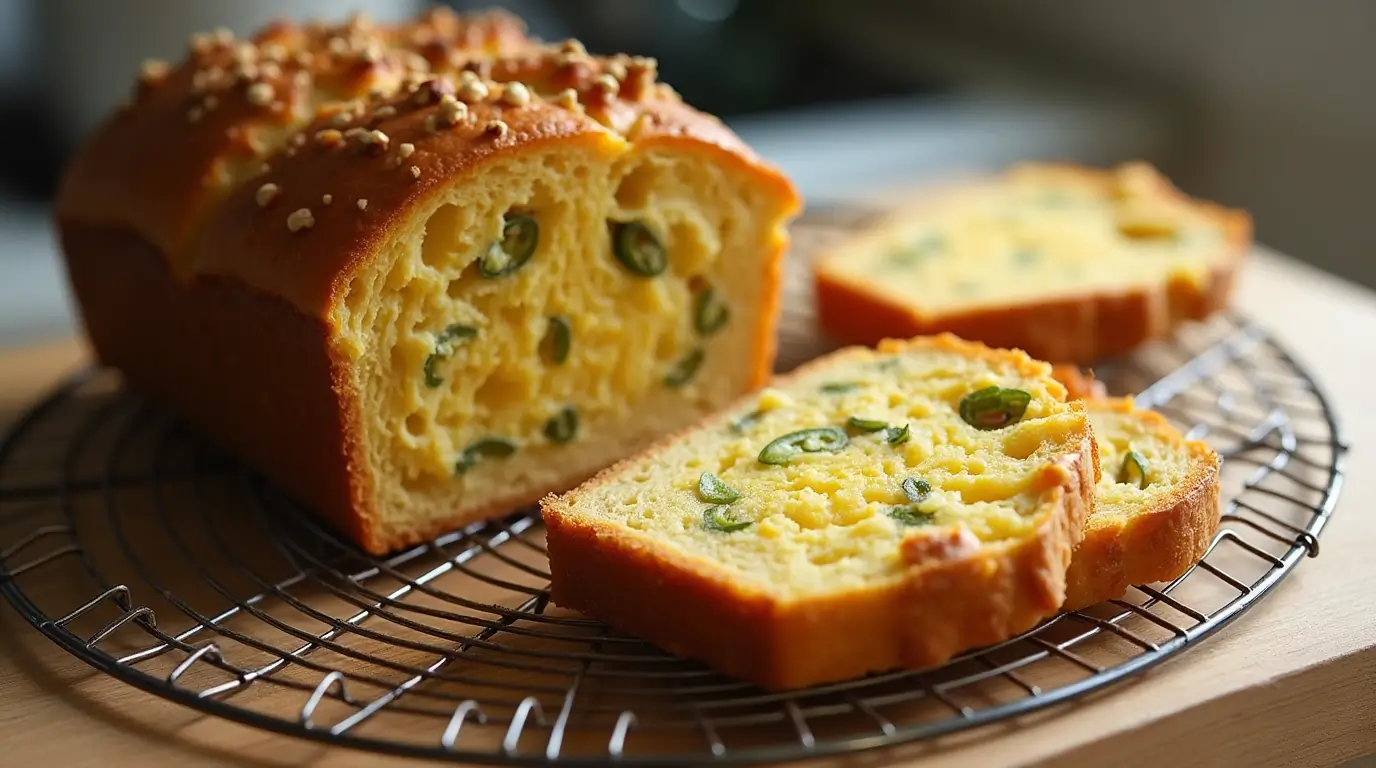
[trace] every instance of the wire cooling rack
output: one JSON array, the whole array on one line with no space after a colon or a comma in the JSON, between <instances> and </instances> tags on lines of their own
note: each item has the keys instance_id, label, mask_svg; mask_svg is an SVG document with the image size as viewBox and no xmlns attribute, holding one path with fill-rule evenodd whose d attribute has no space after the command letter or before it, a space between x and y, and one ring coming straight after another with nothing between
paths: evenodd
<instances>
[{"instance_id":1,"label":"wire cooling rack","mask_svg":"<svg viewBox=\"0 0 1376 768\"><path fill-rule=\"evenodd\" d=\"M1223 453L1224 523L1203 562L1174 583L1138 586L1123 600L1056 617L1024 635L925 672L895 672L788 694L763 692L551 605L539 513L523 509L500 521L459 530L386 559L364 556L255 475L146 402L120 388L113 374L92 369L71 378L25 414L0 445L0 590L37 629L86 663L144 691L222 717L293 736L384 753L491 763L543 762L669 764L797 759L913 741L1027 715L1143 672L1219 630L1272 590L1304 557L1319 555L1319 538L1340 490L1345 448L1335 416L1315 382L1262 327L1226 314L1096 371L1115 393L1132 393ZM808 251L846 226L844 219L800 224L780 337L782 369L818 354L803 266Z\"/></svg>"}]
</instances>

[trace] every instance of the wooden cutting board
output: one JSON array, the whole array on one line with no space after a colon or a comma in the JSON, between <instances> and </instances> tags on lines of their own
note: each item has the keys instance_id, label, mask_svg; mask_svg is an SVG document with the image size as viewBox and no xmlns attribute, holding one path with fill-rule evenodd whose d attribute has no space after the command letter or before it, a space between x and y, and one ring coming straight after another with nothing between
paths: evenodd
<instances>
[{"instance_id":1,"label":"wooden cutting board","mask_svg":"<svg viewBox=\"0 0 1376 768\"><path fill-rule=\"evenodd\" d=\"M1352 442L1349 477L1318 558L1301 563L1295 575L1241 619L1205 643L1144 676L1077 703L1031 716L1021 722L967 732L959 736L809 764L859 766L894 764L958 766L1059 764L1094 765L1329 765L1376 750L1376 519L1376 465L1368 448L1376 442L1376 410L1370 406L1370 362L1376 354L1376 295L1259 248L1240 283L1237 304L1300 354L1328 388ZM233 724L152 697L99 673L50 643L6 605L0 609L0 733L5 765L296 765L343 766L419 764L323 746ZM802 259L827 241L841 236L853 218L842 212L811 217L797 228L797 256L787 282L779 366L786 369L832 346L811 330L810 290ZM29 348L0 351L0 422L7 422L63 374L84 363L87 352L78 340L65 340ZM57 593L67 587L56 582L39 587Z\"/></svg>"}]
</instances>

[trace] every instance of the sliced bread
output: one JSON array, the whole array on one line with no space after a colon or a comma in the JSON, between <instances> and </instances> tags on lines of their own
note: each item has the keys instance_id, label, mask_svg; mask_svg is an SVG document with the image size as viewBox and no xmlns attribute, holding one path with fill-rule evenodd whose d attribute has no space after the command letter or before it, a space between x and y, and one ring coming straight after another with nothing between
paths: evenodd
<instances>
[{"instance_id":1,"label":"sliced bread","mask_svg":"<svg viewBox=\"0 0 1376 768\"><path fill-rule=\"evenodd\" d=\"M1016 348L1053 363L1085 363L1121 354L1148 340L1164 337L1186 320L1205 318L1227 304L1235 275L1251 243L1251 219L1246 213L1186 197L1150 166L1136 162L1105 171L1066 165L1022 164L991 181L952 187L905 205L814 261L817 312L821 330L847 344L874 344L880 339L946 332L1001 348Z\"/></svg>"},{"instance_id":2,"label":"sliced bread","mask_svg":"<svg viewBox=\"0 0 1376 768\"><path fill-rule=\"evenodd\" d=\"M805 365L736 405L612 467L573 491L543 500L554 604L583 612L683 656L702 660L723 673L776 690L859 677L870 671L936 665L965 650L1003 640L1058 612L1065 598L1065 572L1091 506L1099 471L1092 430L1083 403L1069 400L1048 363L945 335L840 351Z\"/></svg>"},{"instance_id":3,"label":"sliced bread","mask_svg":"<svg viewBox=\"0 0 1376 768\"><path fill-rule=\"evenodd\" d=\"M1185 573L1204 556L1219 526L1221 457L1202 441L1188 440L1159 413L1135 408L1131 399L1100 397L1086 400L1099 451L1102 476L1095 489L1095 508L1084 527L1084 537L1076 549L1067 576L1066 610L1075 610L1123 597L1130 586L1170 581Z\"/></svg>"}]
</instances>

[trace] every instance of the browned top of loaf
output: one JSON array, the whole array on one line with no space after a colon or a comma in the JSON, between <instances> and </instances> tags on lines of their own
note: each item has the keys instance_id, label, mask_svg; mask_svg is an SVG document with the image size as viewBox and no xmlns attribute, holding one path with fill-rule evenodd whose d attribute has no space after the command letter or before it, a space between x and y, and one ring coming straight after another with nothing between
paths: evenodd
<instances>
[{"instance_id":1,"label":"browned top of loaf","mask_svg":"<svg viewBox=\"0 0 1376 768\"><path fill-rule=\"evenodd\" d=\"M547 45L527 37L521 21L503 13L463 15L436 9L407 24L383 27L356 16L339 24L277 22L245 40L224 32L193 36L186 60L174 66L146 63L132 100L93 135L69 167L56 206L59 220L129 228L163 250L177 275L216 274L233 276L268 293L283 296L309 315L324 316L357 266L426 193L493 156L557 139L691 141L756 171L787 213L800 205L790 182L760 159L717 119L693 109L657 79L653 58L590 56L576 40Z\"/></svg>"},{"instance_id":2,"label":"browned top of loaf","mask_svg":"<svg viewBox=\"0 0 1376 768\"><path fill-rule=\"evenodd\" d=\"M406 26L376 26L359 16L338 24L277 22L242 40L225 31L191 36L185 58L177 64L154 61L144 63L130 100L88 140L69 169L58 202L59 216L132 227L169 254L181 250L195 225L198 213L236 181L278 148L285 133L311 119L317 109L339 101L364 97L373 89L392 90L409 74L433 66L452 66L468 53L518 50L531 44L519 19L497 13L466 17L435 10Z\"/></svg>"}]
</instances>

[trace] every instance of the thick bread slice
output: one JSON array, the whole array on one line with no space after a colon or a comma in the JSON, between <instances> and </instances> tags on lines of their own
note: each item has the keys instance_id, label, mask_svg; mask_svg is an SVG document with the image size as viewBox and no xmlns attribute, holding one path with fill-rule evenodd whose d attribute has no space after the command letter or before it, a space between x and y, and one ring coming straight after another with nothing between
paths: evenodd
<instances>
[{"instance_id":1,"label":"thick bread slice","mask_svg":"<svg viewBox=\"0 0 1376 768\"><path fill-rule=\"evenodd\" d=\"M503 14L463 17L436 11L403 25L281 23L245 40L226 34L197 37L185 61L148 68L134 99L82 147L65 178L55 207L74 293L97 357L258 469L372 553L383 553L568 489L616 460L761 386L771 372L785 224L801 205L794 187L719 121L684 104L657 76L653 59L590 55L574 40L545 45L526 39L519 24Z\"/></svg>"},{"instance_id":2,"label":"thick bread slice","mask_svg":"<svg viewBox=\"0 0 1376 768\"><path fill-rule=\"evenodd\" d=\"M1251 220L1246 213L1187 198L1150 167L1136 162L1105 171L1066 165L1019 164L995 180L953 187L905 205L813 262L819 324L826 333L846 343L871 344L881 338L947 332L998 347L1023 349L1033 357L1055 363L1085 363L1120 354L1148 340L1164 337L1185 320L1205 318L1227 304L1235 275L1251 244Z\"/></svg>"},{"instance_id":3,"label":"thick bread slice","mask_svg":"<svg viewBox=\"0 0 1376 768\"><path fill-rule=\"evenodd\" d=\"M1095 489L1095 509L1085 525L1084 538L1075 551L1067 576L1066 610L1074 610L1122 597L1130 586L1169 581L1183 574L1203 557L1218 528L1220 516L1220 456L1202 441L1188 440L1159 413L1136 409L1129 398L1099 398L1086 401L1099 450L1102 476Z\"/></svg>"},{"instance_id":4,"label":"thick bread slice","mask_svg":"<svg viewBox=\"0 0 1376 768\"><path fill-rule=\"evenodd\" d=\"M723 673L776 690L857 677L871 671L938 664L965 650L1005 639L1056 613L1065 598L1064 574L1091 504L1099 465L1084 404L1068 401L1050 366L1016 351L995 350L948 335L841 350L780 378L769 388L599 474L575 491L543 500L554 603L586 613L684 656L703 660ZM967 397L990 387L1026 392L1025 413L998 397L984 402Z\"/></svg>"}]
</instances>

